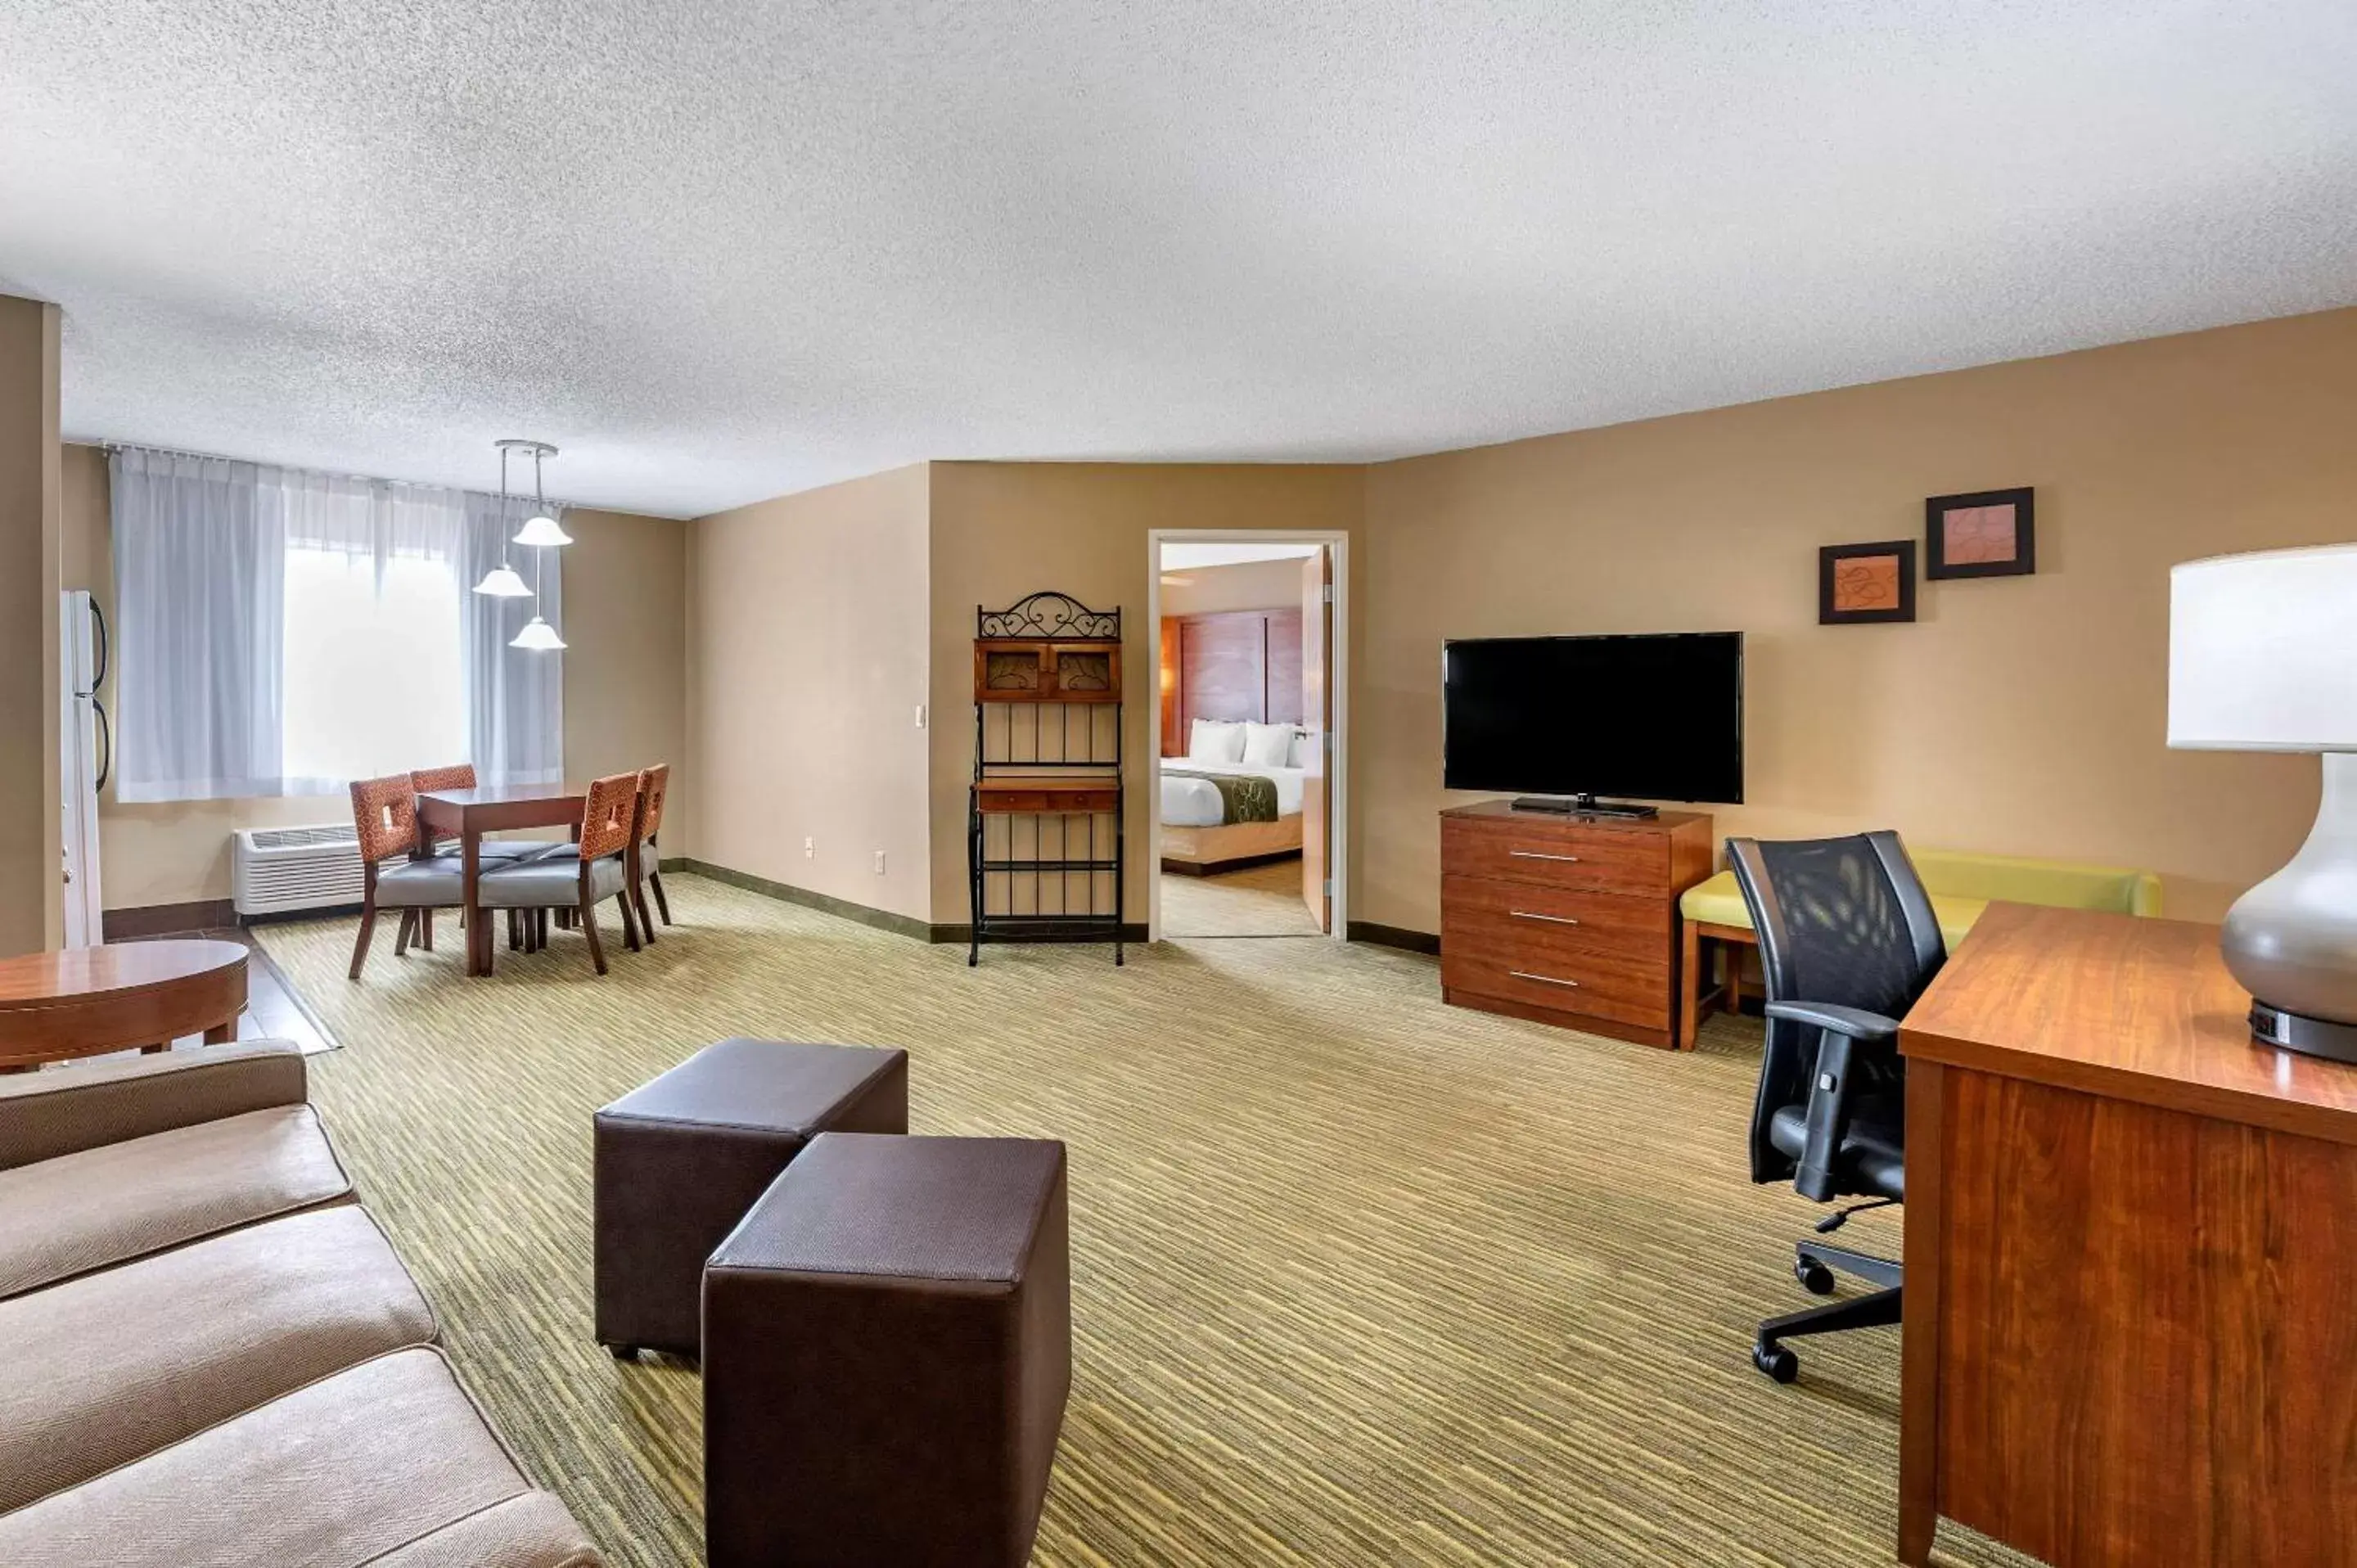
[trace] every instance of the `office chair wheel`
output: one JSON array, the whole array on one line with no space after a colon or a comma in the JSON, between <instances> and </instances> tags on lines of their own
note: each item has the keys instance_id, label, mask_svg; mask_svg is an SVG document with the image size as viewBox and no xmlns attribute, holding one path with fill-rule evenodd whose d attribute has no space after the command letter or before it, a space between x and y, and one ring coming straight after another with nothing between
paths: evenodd
<instances>
[{"instance_id":1,"label":"office chair wheel","mask_svg":"<svg viewBox=\"0 0 2357 1568\"><path fill-rule=\"evenodd\" d=\"M1796 1258L1793 1272L1797 1282L1810 1294L1822 1296L1832 1294L1835 1287L1835 1278L1831 1269L1817 1259L1803 1256Z\"/></svg>"},{"instance_id":2,"label":"office chair wheel","mask_svg":"<svg viewBox=\"0 0 2357 1568\"><path fill-rule=\"evenodd\" d=\"M1752 1355L1756 1367L1779 1384L1789 1384L1796 1380L1798 1369L1797 1356L1792 1351L1780 1345L1771 1346L1763 1342L1756 1342Z\"/></svg>"}]
</instances>

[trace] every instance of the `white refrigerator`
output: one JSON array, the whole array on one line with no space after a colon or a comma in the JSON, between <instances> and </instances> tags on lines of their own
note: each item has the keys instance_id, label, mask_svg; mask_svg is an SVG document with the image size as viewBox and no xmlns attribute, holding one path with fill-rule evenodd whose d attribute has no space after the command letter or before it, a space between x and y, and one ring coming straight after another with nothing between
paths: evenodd
<instances>
[{"instance_id":1,"label":"white refrigerator","mask_svg":"<svg viewBox=\"0 0 2357 1568\"><path fill-rule=\"evenodd\" d=\"M112 725L98 694L106 673L108 640L105 620L89 591L69 590L61 595L62 680L60 736L65 940L67 947L95 946L103 940L98 800L112 765Z\"/></svg>"}]
</instances>

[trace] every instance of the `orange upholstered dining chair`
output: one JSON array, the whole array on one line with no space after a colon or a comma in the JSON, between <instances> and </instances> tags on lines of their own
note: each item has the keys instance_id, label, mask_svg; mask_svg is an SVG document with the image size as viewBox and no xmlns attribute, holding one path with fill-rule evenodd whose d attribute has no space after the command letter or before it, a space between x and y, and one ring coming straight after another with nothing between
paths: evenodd
<instances>
[{"instance_id":1,"label":"orange upholstered dining chair","mask_svg":"<svg viewBox=\"0 0 2357 1568\"><path fill-rule=\"evenodd\" d=\"M486 908L531 911L536 946L540 910L574 909L586 937L597 974L606 974L608 968L594 907L609 897L619 901L626 946L634 952L640 945L628 883L628 865L639 819L639 774L628 772L594 780L587 792L579 838L571 854L554 853L484 867L478 881L478 896Z\"/></svg>"},{"instance_id":2,"label":"orange upholstered dining chair","mask_svg":"<svg viewBox=\"0 0 2357 1568\"><path fill-rule=\"evenodd\" d=\"M403 913L396 940L396 957L404 956L408 942L435 908L457 908L464 895L461 864L452 856L420 856L414 791L407 774L352 782L350 789L364 877L361 918L350 971L351 980L360 980L380 908L399 908Z\"/></svg>"}]
</instances>

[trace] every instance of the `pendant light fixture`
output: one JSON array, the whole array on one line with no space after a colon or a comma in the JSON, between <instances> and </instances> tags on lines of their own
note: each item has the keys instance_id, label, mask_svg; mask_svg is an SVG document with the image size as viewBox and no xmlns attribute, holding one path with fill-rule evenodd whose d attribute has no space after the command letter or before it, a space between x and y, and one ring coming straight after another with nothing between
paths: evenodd
<instances>
[{"instance_id":1,"label":"pendant light fixture","mask_svg":"<svg viewBox=\"0 0 2357 1568\"><path fill-rule=\"evenodd\" d=\"M483 579L472 589L476 593L496 597L518 597L532 596L533 591L508 564L503 547L501 564L488 572ZM502 528L508 510L508 461L511 447L532 444L506 441L497 443L500 450L500 513Z\"/></svg>"},{"instance_id":2,"label":"pendant light fixture","mask_svg":"<svg viewBox=\"0 0 2357 1568\"><path fill-rule=\"evenodd\" d=\"M544 456L555 455L556 448L552 446L533 443L535 490L535 509L514 538L514 542L539 547L557 547L572 542L571 537L565 533L545 502L542 480L541 462Z\"/></svg>"},{"instance_id":3,"label":"pendant light fixture","mask_svg":"<svg viewBox=\"0 0 2357 1568\"><path fill-rule=\"evenodd\" d=\"M534 466L533 511L511 542L536 547L534 579L530 587L508 564L504 542L501 561L473 590L478 593L499 597L540 597L540 580L544 566L539 551L572 542L558 524L545 499L542 471L543 460L557 454L556 446L538 441L511 438L495 442L500 452L501 472L498 525L503 532L511 511L507 465L511 456L530 453ZM511 647L530 650L561 650L567 646L544 615L535 612L510 643Z\"/></svg>"}]
</instances>

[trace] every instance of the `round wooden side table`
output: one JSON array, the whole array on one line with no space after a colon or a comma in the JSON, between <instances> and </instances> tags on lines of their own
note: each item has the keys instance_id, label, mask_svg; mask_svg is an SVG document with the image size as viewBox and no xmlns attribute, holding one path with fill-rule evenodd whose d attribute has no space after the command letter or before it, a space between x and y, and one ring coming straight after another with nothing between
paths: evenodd
<instances>
[{"instance_id":1,"label":"round wooden side table","mask_svg":"<svg viewBox=\"0 0 2357 1568\"><path fill-rule=\"evenodd\" d=\"M130 1049L163 1050L176 1038L200 1033L208 1045L232 1042L247 997L247 950L238 943L204 940L158 940L30 954L0 961L0 1071L23 1070L44 1063Z\"/></svg>"}]
</instances>

